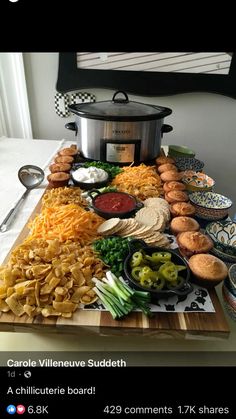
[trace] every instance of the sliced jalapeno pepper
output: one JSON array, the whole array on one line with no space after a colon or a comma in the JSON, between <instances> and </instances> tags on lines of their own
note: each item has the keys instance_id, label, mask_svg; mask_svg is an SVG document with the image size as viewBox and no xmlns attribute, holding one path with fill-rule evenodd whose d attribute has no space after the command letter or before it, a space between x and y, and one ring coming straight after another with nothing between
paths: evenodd
<instances>
[{"instance_id":1,"label":"sliced jalapeno pepper","mask_svg":"<svg viewBox=\"0 0 236 419\"><path fill-rule=\"evenodd\" d=\"M140 273L142 269L141 267L137 266L135 267L131 270L131 274L132 278L136 280L136 281L140 281Z\"/></svg>"},{"instance_id":2,"label":"sliced jalapeno pepper","mask_svg":"<svg viewBox=\"0 0 236 419\"><path fill-rule=\"evenodd\" d=\"M178 272L174 263L170 262L166 262L160 267L158 272L160 273L160 277L161 277L168 281L174 281L176 280L178 276Z\"/></svg>"},{"instance_id":3,"label":"sliced jalapeno pepper","mask_svg":"<svg viewBox=\"0 0 236 419\"><path fill-rule=\"evenodd\" d=\"M163 279L164 278L156 277L155 281L153 283L153 288L156 290L160 290L164 287L165 283L165 280Z\"/></svg>"},{"instance_id":4,"label":"sliced jalapeno pepper","mask_svg":"<svg viewBox=\"0 0 236 419\"><path fill-rule=\"evenodd\" d=\"M160 290L164 287L165 283L165 282L164 278L161 278L159 272L155 271L153 271L152 275L153 281L152 288L155 290Z\"/></svg>"},{"instance_id":5,"label":"sliced jalapeno pepper","mask_svg":"<svg viewBox=\"0 0 236 419\"><path fill-rule=\"evenodd\" d=\"M144 278L140 279L140 284L144 287L146 287L151 288L153 284L153 280L149 277L150 278Z\"/></svg>"},{"instance_id":6,"label":"sliced jalapeno pepper","mask_svg":"<svg viewBox=\"0 0 236 419\"><path fill-rule=\"evenodd\" d=\"M140 265L141 264L143 260L143 256L141 252L137 251L138 252L135 252L132 256L130 264L131 267L135 267Z\"/></svg>"},{"instance_id":7,"label":"sliced jalapeno pepper","mask_svg":"<svg viewBox=\"0 0 236 419\"><path fill-rule=\"evenodd\" d=\"M152 252L151 258L152 262L166 262L171 261L171 253L167 252L154 252L153 254Z\"/></svg>"},{"instance_id":8,"label":"sliced jalapeno pepper","mask_svg":"<svg viewBox=\"0 0 236 419\"><path fill-rule=\"evenodd\" d=\"M143 267L142 268L142 269L140 273L140 280L142 280L150 278L151 274L153 273L152 269L148 266L147 265Z\"/></svg>"},{"instance_id":9,"label":"sliced jalapeno pepper","mask_svg":"<svg viewBox=\"0 0 236 419\"><path fill-rule=\"evenodd\" d=\"M179 272L186 269L186 266L182 265L175 265L177 269L178 273Z\"/></svg>"}]
</instances>

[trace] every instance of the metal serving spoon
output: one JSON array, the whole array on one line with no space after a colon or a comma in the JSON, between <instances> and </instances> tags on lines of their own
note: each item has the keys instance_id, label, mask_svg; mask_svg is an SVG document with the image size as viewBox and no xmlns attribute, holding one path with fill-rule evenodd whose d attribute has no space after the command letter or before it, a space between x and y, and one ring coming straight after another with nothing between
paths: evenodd
<instances>
[{"instance_id":1,"label":"metal serving spoon","mask_svg":"<svg viewBox=\"0 0 236 419\"><path fill-rule=\"evenodd\" d=\"M23 194L12 209L9 212L3 221L0 226L0 232L4 232L8 230L20 206L27 196L30 191L40 185L44 179L44 171L39 167L32 165L25 165L20 168L18 172L18 177L20 181L26 188L25 192Z\"/></svg>"}]
</instances>

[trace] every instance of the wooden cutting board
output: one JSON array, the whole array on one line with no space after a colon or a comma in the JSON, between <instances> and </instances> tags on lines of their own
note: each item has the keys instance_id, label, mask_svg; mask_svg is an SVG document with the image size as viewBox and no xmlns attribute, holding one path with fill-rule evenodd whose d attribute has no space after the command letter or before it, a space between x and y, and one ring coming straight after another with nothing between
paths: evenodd
<instances>
[{"instance_id":1,"label":"wooden cutting board","mask_svg":"<svg viewBox=\"0 0 236 419\"><path fill-rule=\"evenodd\" d=\"M71 319L59 318L46 318L41 315L30 319L26 314L21 317L17 317L12 313L0 313L0 331L33 332L38 331L40 332L73 333L77 334L86 330L104 335L145 335L154 336L162 338L170 337L177 338L191 338L203 336L207 339L216 337L224 339L228 337L229 333L229 327L225 318L224 313L215 290L214 289L209 292L216 313L204 313L200 312L184 313L154 313L153 317L149 319L140 312L133 312L123 320L113 320L109 312L97 310L77 310ZM28 220L5 259L6 263L12 250L26 238L29 232L27 227L29 220ZM30 220L41 210L41 199L31 215Z\"/></svg>"}]
</instances>

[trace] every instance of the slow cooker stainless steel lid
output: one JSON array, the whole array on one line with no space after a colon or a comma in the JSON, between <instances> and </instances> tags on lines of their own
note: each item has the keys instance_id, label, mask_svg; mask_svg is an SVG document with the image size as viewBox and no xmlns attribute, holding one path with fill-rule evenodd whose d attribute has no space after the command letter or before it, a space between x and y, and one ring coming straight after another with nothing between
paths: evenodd
<instances>
[{"instance_id":1,"label":"slow cooker stainless steel lid","mask_svg":"<svg viewBox=\"0 0 236 419\"><path fill-rule=\"evenodd\" d=\"M69 106L70 111L81 117L92 119L100 120L113 121L141 121L154 120L161 119L171 114L172 110L168 108L157 106L152 105L148 105L143 103L133 101L129 101L128 95L122 91L117 91L113 96L112 101L103 101L95 103L74 104ZM117 98L116 96L121 95L125 96L121 98Z\"/></svg>"}]
</instances>

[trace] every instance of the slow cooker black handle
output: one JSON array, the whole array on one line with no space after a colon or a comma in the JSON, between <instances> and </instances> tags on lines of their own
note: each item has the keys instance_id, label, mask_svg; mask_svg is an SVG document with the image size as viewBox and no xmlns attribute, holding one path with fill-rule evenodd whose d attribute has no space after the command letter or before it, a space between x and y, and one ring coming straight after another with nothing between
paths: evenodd
<instances>
[{"instance_id":1,"label":"slow cooker black handle","mask_svg":"<svg viewBox=\"0 0 236 419\"><path fill-rule=\"evenodd\" d=\"M115 103L129 103L129 99L127 93L123 91L116 91L114 95L113 96L112 101ZM119 94L123 94L125 96L125 100L124 98L116 99L116 96Z\"/></svg>"},{"instance_id":2,"label":"slow cooker black handle","mask_svg":"<svg viewBox=\"0 0 236 419\"><path fill-rule=\"evenodd\" d=\"M172 126L167 124L163 124L161 130L162 134L165 133L171 132L173 129L173 127Z\"/></svg>"},{"instance_id":3,"label":"slow cooker black handle","mask_svg":"<svg viewBox=\"0 0 236 419\"><path fill-rule=\"evenodd\" d=\"M74 122L69 122L71 123L67 123L65 126L65 128L69 129L70 130L75 131L75 135L77 135L78 131L77 124Z\"/></svg>"},{"instance_id":4,"label":"slow cooker black handle","mask_svg":"<svg viewBox=\"0 0 236 419\"><path fill-rule=\"evenodd\" d=\"M187 282L183 285L185 285L183 289L178 289L168 290L170 291L170 295L173 291L173 295L185 296L186 295L190 293L191 291L192 293L193 287L192 283L188 282Z\"/></svg>"}]
</instances>

